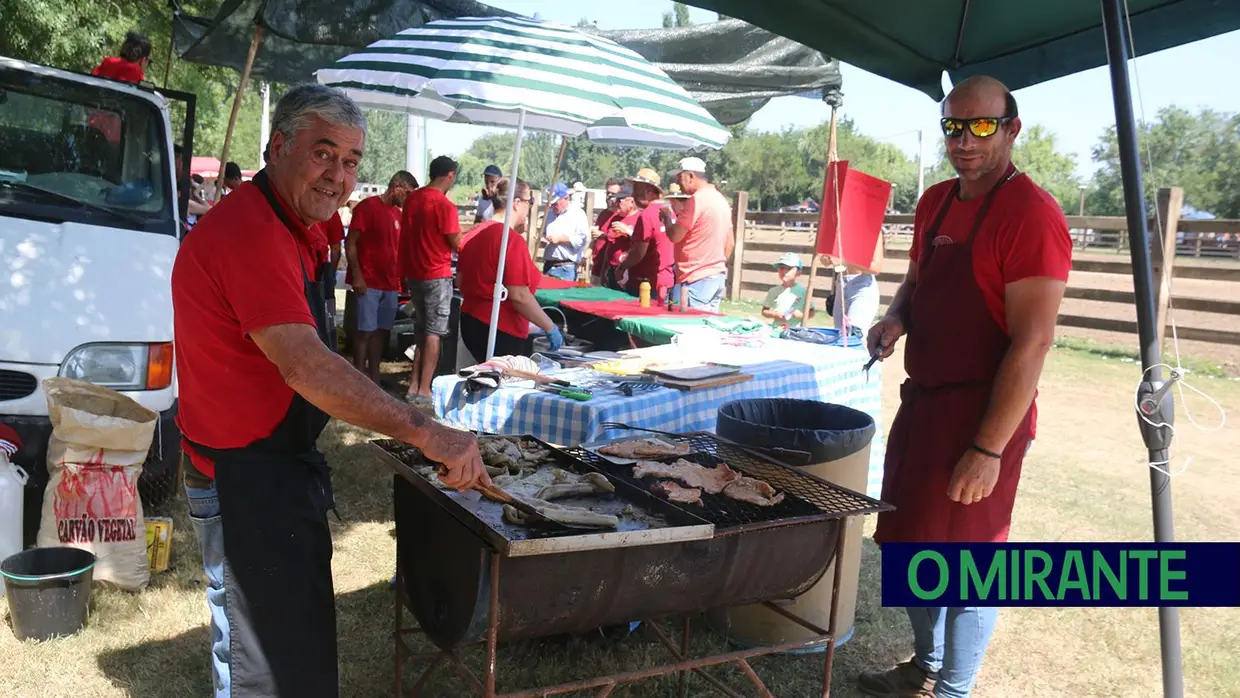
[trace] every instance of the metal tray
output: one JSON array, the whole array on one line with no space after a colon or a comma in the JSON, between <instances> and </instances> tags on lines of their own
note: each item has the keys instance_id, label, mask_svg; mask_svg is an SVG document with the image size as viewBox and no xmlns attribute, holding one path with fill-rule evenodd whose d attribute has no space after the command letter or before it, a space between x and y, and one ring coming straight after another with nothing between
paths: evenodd
<instances>
[{"instance_id":1,"label":"metal tray","mask_svg":"<svg viewBox=\"0 0 1240 698\"><path fill-rule=\"evenodd\" d=\"M613 494L555 500L566 505L587 507L600 513L619 516L619 528L588 531L551 526L521 526L505 522L501 505L468 493L440 489L419 471L429 464L415 447L388 439L371 441L372 451L397 474L414 485L423 495L442 508L503 555L514 557L591 550L618 548L686 541L707 540L714 536L714 526L699 516L683 510L631 483L607 475L617 491ZM595 471L569 455L531 436L521 436L523 440L547 449L549 453L548 461L555 467L578 475Z\"/></svg>"}]
</instances>

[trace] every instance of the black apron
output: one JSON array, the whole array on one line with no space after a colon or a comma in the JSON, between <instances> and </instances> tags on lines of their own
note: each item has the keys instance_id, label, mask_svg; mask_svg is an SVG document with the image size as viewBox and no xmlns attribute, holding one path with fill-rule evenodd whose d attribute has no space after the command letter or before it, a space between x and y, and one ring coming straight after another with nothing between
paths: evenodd
<instances>
[{"instance_id":1,"label":"black apron","mask_svg":"<svg viewBox=\"0 0 1240 698\"><path fill-rule=\"evenodd\" d=\"M213 460L224 537L226 606L229 623L231 688L234 696L259 697L335 698L339 695L334 594L331 572L332 545L326 514L335 508L329 469L315 443L331 417L295 393L286 414L271 435L240 448L216 449L189 441L192 448ZM275 197L264 170L252 179L293 237L301 267L306 300L321 340L329 346L323 285L307 276L293 226Z\"/></svg>"}]
</instances>

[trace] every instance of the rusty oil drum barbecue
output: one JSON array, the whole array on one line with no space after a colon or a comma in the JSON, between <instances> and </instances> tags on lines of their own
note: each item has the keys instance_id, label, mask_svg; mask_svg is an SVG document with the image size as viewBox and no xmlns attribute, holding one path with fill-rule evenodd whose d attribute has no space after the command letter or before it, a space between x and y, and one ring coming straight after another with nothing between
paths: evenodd
<instances>
[{"instance_id":1,"label":"rusty oil drum barbecue","mask_svg":"<svg viewBox=\"0 0 1240 698\"><path fill-rule=\"evenodd\" d=\"M440 490L418 470L416 450L388 440L373 442L381 456L395 471L393 489L401 589L423 632L439 649L448 651L480 641L499 642L590 631L600 627L794 597L817 583L834 558L843 518L881 511L890 506L781 464L707 433L678 436L693 449L687 459L707 466L722 462L745 475L764 480L787 496L775 507L762 507L717 495L703 494L703 506L674 504L647 490L653 481L634 478L630 469L583 449L555 449L530 437L520 437L546 447L555 466L573 473L603 472L617 489L603 506L606 513L629 512L617 530L601 532L532 528L505 523L499 504ZM492 668L483 694L494 696ZM491 619L490 608L501 610Z\"/></svg>"}]
</instances>

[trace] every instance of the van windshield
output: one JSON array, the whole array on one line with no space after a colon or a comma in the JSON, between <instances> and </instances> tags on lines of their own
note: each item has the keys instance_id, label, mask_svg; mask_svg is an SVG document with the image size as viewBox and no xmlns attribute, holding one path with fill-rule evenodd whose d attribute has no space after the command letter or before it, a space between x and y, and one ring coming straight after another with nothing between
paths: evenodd
<instances>
[{"instance_id":1,"label":"van windshield","mask_svg":"<svg viewBox=\"0 0 1240 698\"><path fill-rule=\"evenodd\" d=\"M0 69L0 214L51 219L172 234L176 232L171 174L163 115L152 103L120 91L19 70Z\"/></svg>"}]
</instances>

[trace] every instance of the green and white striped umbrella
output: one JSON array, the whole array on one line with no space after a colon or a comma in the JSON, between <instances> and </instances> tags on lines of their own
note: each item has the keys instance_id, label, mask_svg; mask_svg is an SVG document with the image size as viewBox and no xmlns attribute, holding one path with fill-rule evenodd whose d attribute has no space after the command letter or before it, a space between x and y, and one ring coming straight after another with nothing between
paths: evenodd
<instances>
[{"instance_id":1,"label":"green and white striped umbrella","mask_svg":"<svg viewBox=\"0 0 1240 698\"><path fill-rule=\"evenodd\" d=\"M573 137L586 133L593 142L667 149L722 148L730 133L682 88L639 54L614 42L558 24L520 18L460 18L434 21L375 43L316 72L318 82L343 89L361 106L483 126L516 128L522 111L526 129Z\"/></svg>"}]
</instances>

